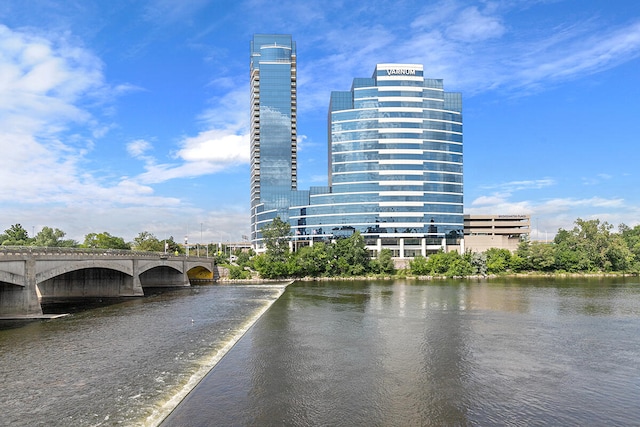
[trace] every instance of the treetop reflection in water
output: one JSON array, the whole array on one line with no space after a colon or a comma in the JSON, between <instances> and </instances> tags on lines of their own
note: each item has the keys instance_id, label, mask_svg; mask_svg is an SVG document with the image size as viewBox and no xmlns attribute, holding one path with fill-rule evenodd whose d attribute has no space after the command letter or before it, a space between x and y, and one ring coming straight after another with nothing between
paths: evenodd
<instances>
[{"instance_id":1,"label":"treetop reflection in water","mask_svg":"<svg viewBox=\"0 0 640 427\"><path fill-rule=\"evenodd\" d=\"M632 425L640 420L638 404L640 353L640 286L637 279L614 279L550 281L501 279L493 281L304 282L293 284L162 425L167 426L246 425L370 425L389 426L434 425Z\"/></svg>"}]
</instances>

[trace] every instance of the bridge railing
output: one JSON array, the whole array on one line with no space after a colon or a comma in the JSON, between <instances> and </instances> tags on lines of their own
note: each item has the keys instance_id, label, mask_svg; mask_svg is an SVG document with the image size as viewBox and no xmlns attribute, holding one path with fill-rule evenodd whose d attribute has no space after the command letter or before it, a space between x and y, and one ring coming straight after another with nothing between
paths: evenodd
<instances>
[{"instance_id":1,"label":"bridge railing","mask_svg":"<svg viewBox=\"0 0 640 427\"><path fill-rule=\"evenodd\" d=\"M53 255L60 256L84 256L125 257L129 258L136 257L145 258L156 257L176 259L182 259L187 256L183 254L179 255L175 255L171 253L143 251L135 251L123 249L82 248L54 247L18 246L0 246L0 257L5 256ZM188 258L200 258L204 259L206 257L197 257L190 254Z\"/></svg>"}]
</instances>

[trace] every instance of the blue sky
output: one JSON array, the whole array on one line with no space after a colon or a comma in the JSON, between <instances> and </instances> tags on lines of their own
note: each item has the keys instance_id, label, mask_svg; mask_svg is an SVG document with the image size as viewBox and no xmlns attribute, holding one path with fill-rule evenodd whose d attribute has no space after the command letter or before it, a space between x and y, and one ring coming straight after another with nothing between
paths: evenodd
<instances>
[{"instance_id":1,"label":"blue sky","mask_svg":"<svg viewBox=\"0 0 640 427\"><path fill-rule=\"evenodd\" d=\"M353 77L370 77L376 63L399 62L424 64L425 76L444 79L445 90L462 92L464 120L465 208L467 213L531 214L533 239L552 238L558 228L572 228L576 218L596 218L614 224L640 224L640 118L640 1L626 0L367 1L305 1L109 0L3 0L0 11L0 231L20 222L31 234L46 226L63 229L68 237L82 241L87 233L105 231L131 241L141 230L182 241L187 234L191 243L238 241L249 232L249 151L248 122L249 46L253 33L287 33L296 39L298 56L299 154L299 189L326 184L326 120L330 90L349 90Z\"/></svg>"}]
</instances>

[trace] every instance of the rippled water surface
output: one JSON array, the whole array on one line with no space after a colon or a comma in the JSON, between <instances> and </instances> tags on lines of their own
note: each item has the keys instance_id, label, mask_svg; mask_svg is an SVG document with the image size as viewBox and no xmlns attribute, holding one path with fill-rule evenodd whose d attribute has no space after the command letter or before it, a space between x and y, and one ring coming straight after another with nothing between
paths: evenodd
<instances>
[{"instance_id":1,"label":"rippled water surface","mask_svg":"<svg viewBox=\"0 0 640 427\"><path fill-rule=\"evenodd\" d=\"M448 282L308 282L292 284L164 423L162 427L234 425L421 426L460 425L569 426L640 425L640 285L636 279L552 279Z\"/></svg>"},{"instance_id":2,"label":"rippled water surface","mask_svg":"<svg viewBox=\"0 0 640 427\"><path fill-rule=\"evenodd\" d=\"M156 425L219 359L260 315L284 290L284 285L264 286L225 286L194 287L129 300L76 313L60 319L17 324L3 323L0 332L0 426L123 426Z\"/></svg>"}]
</instances>

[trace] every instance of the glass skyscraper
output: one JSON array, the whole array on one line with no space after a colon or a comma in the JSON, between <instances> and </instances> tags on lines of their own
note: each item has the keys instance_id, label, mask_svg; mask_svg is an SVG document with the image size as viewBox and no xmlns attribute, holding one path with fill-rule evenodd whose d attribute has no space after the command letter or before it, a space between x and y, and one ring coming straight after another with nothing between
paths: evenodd
<instances>
[{"instance_id":1,"label":"glass skyscraper","mask_svg":"<svg viewBox=\"0 0 640 427\"><path fill-rule=\"evenodd\" d=\"M371 78L355 78L350 91L332 92L329 106L328 171L328 186L299 191L297 185L296 47L290 35L254 35L251 46L251 239L253 247L260 252L264 247L260 229L277 217L291 225L293 248L350 236L357 231L364 236L366 244L373 254L387 247L397 258L424 255L440 249L464 251L462 101L460 93L444 92L443 80L424 78L422 64L378 64Z\"/></svg>"},{"instance_id":2,"label":"glass skyscraper","mask_svg":"<svg viewBox=\"0 0 640 427\"><path fill-rule=\"evenodd\" d=\"M311 188L308 205L292 206L289 215L296 242L344 237L360 231L372 253L388 247L398 257L425 255L441 248L463 250L463 168L462 105L461 94L444 92L442 80L424 78L422 64L378 64L372 78L355 78L350 91L332 92L329 111L329 188Z\"/></svg>"},{"instance_id":3,"label":"glass skyscraper","mask_svg":"<svg viewBox=\"0 0 640 427\"><path fill-rule=\"evenodd\" d=\"M274 35L261 34L254 35L251 45L250 81L251 89L251 126L250 143L251 151L250 188L251 210L251 240L254 247L260 245L260 236L259 229L277 216L286 222L292 193L297 189L297 131L296 46L290 35Z\"/></svg>"}]
</instances>

